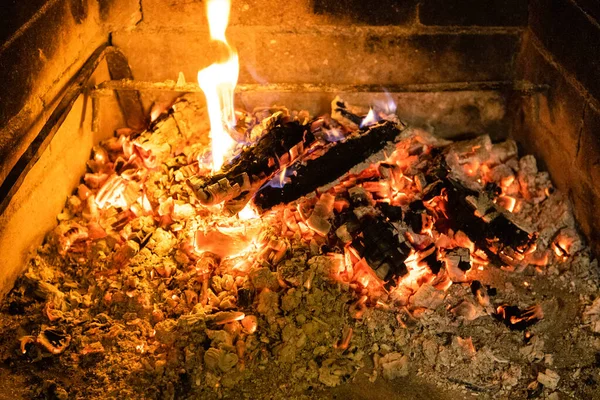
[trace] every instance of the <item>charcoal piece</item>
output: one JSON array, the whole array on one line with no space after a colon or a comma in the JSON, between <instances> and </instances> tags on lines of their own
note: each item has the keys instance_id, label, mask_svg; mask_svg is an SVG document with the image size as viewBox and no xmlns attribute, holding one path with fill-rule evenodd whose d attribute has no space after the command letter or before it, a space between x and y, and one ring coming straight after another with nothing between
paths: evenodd
<instances>
[{"instance_id":1,"label":"charcoal piece","mask_svg":"<svg viewBox=\"0 0 600 400\"><path fill-rule=\"evenodd\" d=\"M444 182L440 180L435 180L437 181L433 182L425 187L423 191L423 200L427 201L430 200L435 197L441 195L442 191L444 187Z\"/></svg>"},{"instance_id":2,"label":"charcoal piece","mask_svg":"<svg viewBox=\"0 0 600 400\"><path fill-rule=\"evenodd\" d=\"M458 268L464 272L466 272L471 269L471 263L467 261L461 260L458 265Z\"/></svg>"},{"instance_id":3,"label":"charcoal piece","mask_svg":"<svg viewBox=\"0 0 600 400\"><path fill-rule=\"evenodd\" d=\"M426 208L421 200L417 200L409 203L409 208L405 214L404 220L407 224L415 233L421 233L423 228L423 216L426 212Z\"/></svg>"},{"instance_id":4,"label":"charcoal piece","mask_svg":"<svg viewBox=\"0 0 600 400\"><path fill-rule=\"evenodd\" d=\"M517 306L504 305L498 307L494 317L501 321L512 330L523 330L539 321L543 318L543 312L541 306L537 305L531 306L521 311Z\"/></svg>"},{"instance_id":5,"label":"charcoal piece","mask_svg":"<svg viewBox=\"0 0 600 400\"><path fill-rule=\"evenodd\" d=\"M527 226L518 221L514 214L496 205L485 191L477 191L469 188L449 168L442 155L433 162L429 173L441 181L446 189L447 204L446 209L449 225L455 232L461 230L479 247L488 250L494 254L498 254L508 247L522 255L532 248L537 238L537 233Z\"/></svg>"},{"instance_id":6,"label":"charcoal piece","mask_svg":"<svg viewBox=\"0 0 600 400\"><path fill-rule=\"evenodd\" d=\"M211 205L225 202L225 208L231 213L235 213L241 210L259 188L269 181L280 171L286 167L311 146L316 139L309 128L309 124L303 125L296 121L278 120L255 144L243 150L237 157L226 164L216 173L208 177L195 176L189 179L187 183L193 190L200 202L205 205Z\"/></svg>"},{"instance_id":7,"label":"charcoal piece","mask_svg":"<svg viewBox=\"0 0 600 400\"><path fill-rule=\"evenodd\" d=\"M371 194L364 189L364 188L360 186L356 186L349 189L348 192L351 201L354 206L368 206L373 204L374 202Z\"/></svg>"},{"instance_id":8,"label":"charcoal piece","mask_svg":"<svg viewBox=\"0 0 600 400\"><path fill-rule=\"evenodd\" d=\"M288 178L289 182L281 188L265 186L260 189L253 200L258 209L266 210L282 203L288 203L308 194L325 185L332 183L348 172L358 173L371 164L377 156L380 161L384 156L384 150L392 150L395 143L400 140L400 136L403 128L394 122L385 121L353 133L347 137L344 141L331 143L313 151L309 156L300 158L287 169L292 172Z\"/></svg>"},{"instance_id":9,"label":"charcoal piece","mask_svg":"<svg viewBox=\"0 0 600 400\"><path fill-rule=\"evenodd\" d=\"M364 257L369 265L381 279L387 281L395 277L406 275L408 271L404 263L410 252L410 247L403 237L392 224L386 221L381 217L366 216L360 222L359 234L353 240L352 245L357 251L360 257Z\"/></svg>"},{"instance_id":10,"label":"charcoal piece","mask_svg":"<svg viewBox=\"0 0 600 400\"><path fill-rule=\"evenodd\" d=\"M502 194L502 188L495 183L493 182L488 182L485 186L484 188L485 192L489 194L490 196L494 197L499 195Z\"/></svg>"},{"instance_id":11,"label":"charcoal piece","mask_svg":"<svg viewBox=\"0 0 600 400\"><path fill-rule=\"evenodd\" d=\"M247 308L251 306L254 298L254 294L252 290L249 288L240 288L237 293L238 297L237 305L241 308L243 309Z\"/></svg>"},{"instance_id":12,"label":"charcoal piece","mask_svg":"<svg viewBox=\"0 0 600 400\"><path fill-rule=\"evenodd\" d=\"M346 125L353 126L351 125L360 126L365 118L365 116L360 116L352 112L349 108L345 101L338 96L331 103L332 110L331 117L342 125Z\"/></svg>"},{"instance_id":13,"label":"charcoal piece","mask_svg":"<svg viewBox=\"0 0 600 400\"><path fill-rule=\"evenodd\" d=\"M381 212L389 221L394 222L401 221L403 218L403 212L401 207L397 206L390 205L389 203L382 202L378 203L377 207Z\"/></svg>"},{"instance_id":14,"label":"charcoal piece","mask_svg":"<svg viewBox=\"0 0 600 400\"><path fill-rule=\"evenodd\" d=\"M517 222L511 213L498 207L485 193L477 193L469 190L457 181L449 179L450 185L448 192L448 210L450 214L450 220L456 230L461 230L467 234L472 241L482 247L489 248L496 253L504 247L508 246L519 252L524 253L535 243L536 235L532 230Z\"/></svg>"},{"instance_id":15,"label":"charcoal piece","mask_svg":"<svg viewBox=\"0 0 600 400\"><path fill-rule=\"evenodd\" d=\"M442 261L437 259L437 253L438 252L434 251L423 259L421 260L426 263L432 273L437 275L441 269L443 265ZM432 244L430 246L423 250L423 252L425 252L432 246L436 247L434 246L436 245Z\"/></svg>"}]
</instances>

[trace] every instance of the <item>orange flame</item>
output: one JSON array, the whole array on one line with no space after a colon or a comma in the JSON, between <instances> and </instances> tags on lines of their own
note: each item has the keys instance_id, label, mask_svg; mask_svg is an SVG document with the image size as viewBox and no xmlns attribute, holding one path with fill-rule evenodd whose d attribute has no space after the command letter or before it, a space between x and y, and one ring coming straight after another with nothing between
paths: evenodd
<instances>
[{"instance_id":1,"label":"orange flame","mask_svg":"<svg viewBox=\"0 0 600 400\"><path fill-rule=\"evenodd\" d=\"M506 195L502 195L497 198L497 204L504 208L510 212L514 212L516 204L517 204L517 199L511 196Z\"/></svg>"},{"instance_id":2,"label":"orange flame","mask_svg":"<svg viewBox=\"0 0 600 400\"><path fill-rule=\"evenodd\" d=\"M249 202L238 214L238 218L243 221L258 218L259 216Z\"/></svg>"},{"instance_id":3,"label":"orange flame","mask_svg":"<svg viewBox=\"0 0 600 400\"><path fill-rule=\"evenodd\" d=\"M230 0L207 0L206 5L211 39L223 43L228 50L229 58L224 62L213 64L198 72L198 82L206 97L211 130L211 141L213 165L213 171L219 170L235 144L228 132L228 128L235 125L235 117L233 99L235 87L237 83L239 72L239 62L237 53L228 43L225 36L225 32L228 24L230 8Z\"/></svg>"}]
</instances>

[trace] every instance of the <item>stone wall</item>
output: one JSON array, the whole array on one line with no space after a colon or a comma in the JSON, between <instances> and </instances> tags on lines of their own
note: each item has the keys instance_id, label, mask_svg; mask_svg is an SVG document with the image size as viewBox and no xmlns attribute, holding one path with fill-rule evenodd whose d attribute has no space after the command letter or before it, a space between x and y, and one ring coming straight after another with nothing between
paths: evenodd
<instances>
[{"instance_id":1,"label":"stone wall","mask_svg":"<svg viewBox=\"0 0 600 400\"><path fill-rule=\"evenodd\" d=\"M514 78L513 63L527 16L527 9L520 0L475 1L397 0L370 2L359 0L233 0L228 37L240 53L240 82L299 83L359 83L382 84L423 83L474 80L502 80ZM217 60L209 42L203 2L191 0L141 0L143 19L134 29L114 31L113 42L125 51L136 74L136 79L158 81L177 78L179 71L183 72L188 81L195 81L197 71ZM442 18L445 12L449 19Z\"/></svg>"},{"instance_id":2,"label":"stone wall","mask_svg":"<svg viewBox=\"0 0 600 400\"><path fill-rule=\"evenodd\" d=\"M48 118L62 89L97 47L108 40L109 29L122 29L127 26L133 26L141 17L138 0L32 0L28 1L9 1L3 5L0 14L0 80L2 87L0 94L0 183L36 134L32 127Z\"/></svg>"},{"instance_id":3,"label":"stone wall","mask_svg":"<svg viewBox=\"0 0 600 400\"><path fill-rule=\"evenodd\" d=\"M530 5L529 28L524 37L517 63L516 74L535 83L546 83L551 86L547 95L540 95L516 100L514 104L513 136L521 143L526 151L534 154L543 161L557 187L567 192L575 207L575 214L582 230L589 239L596 254L600 254L600 193L600 82L599 76L600 66L600 4L590 0L531 0Z\"/></svg>"}]
</instances>

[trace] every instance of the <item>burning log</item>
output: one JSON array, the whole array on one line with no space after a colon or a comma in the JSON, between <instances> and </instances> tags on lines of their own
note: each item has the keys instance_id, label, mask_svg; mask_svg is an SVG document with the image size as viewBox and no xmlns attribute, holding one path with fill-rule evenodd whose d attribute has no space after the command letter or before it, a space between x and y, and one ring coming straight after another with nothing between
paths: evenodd
<instances>
[{"instance_id":1,"label":"burning log","mask_svg":"<svg viewBox=\"0 0 600 400\"><path fill-rule=\"evenodd\" d=\"M196 176L190 178L187 182L202 205L212 205L224 202L226 210L233 214L241 210L258 189L273 178L278 172L283 170L305 152L315 142L315 137L311 132L308 125L303 125L296 121L291 122L280 119L274 123L270 130L258 140L256 144L243 150L237 157L222 167L220 171L208 177Z\"/></svg>"},{"instance_id":2,"label":"burning log","mask_svg":"<svg viewBox=\"0 0 600 400\"><path fill-rule=\"evenodd\" d=\"M405 126L389 121L384 121L349 134L343 141L327 144L313 151L306 157L301 157L287 168L288 182L281 187L265 186L259 190L254 199L254 204L264 211L276 205L293 201L319 188L333 183L348 172L359 173L373 163L384 159L384 153L392 153L395 145L400 139Z\"/></svg>"}]
</instances>

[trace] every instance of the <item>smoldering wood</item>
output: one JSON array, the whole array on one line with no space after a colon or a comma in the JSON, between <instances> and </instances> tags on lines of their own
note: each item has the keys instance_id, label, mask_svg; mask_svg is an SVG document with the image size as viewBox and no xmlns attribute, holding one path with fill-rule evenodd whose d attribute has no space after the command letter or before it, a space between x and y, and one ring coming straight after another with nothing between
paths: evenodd
<instances>
[{"instance_id":1,"label":"smoldering wood","mask_svg":"<svg viewBox=\"0 0 600 400\"><path fill-rule=\"evenodd\" d=\"M226 210L233 214L240 211L260 187L270 180L280 171L295 160L316 140L308 125L303 125L296 121L289 121L284 118L274 122L273 126L253 145L244 149L236 158L224 165L220 171L208 177L196 176L189 179L188 184L192 189L200 202L204 205L212 205L224 202Z\"/></svg>"},{"instance_id":2,"label":"smoldering wood","mask_svg":"<svg viewBox=\"0 0 600 400\"><path fill-rule=\"evenodd\" d=\"M336 214L334 219L335 235L346 245L350 244L360 258L364 258L378 277L391 285L394 278L406 275L408 271L404 263L413 248L406 239L402 230L407 227L401 222L402 214L401 209L381 207L382 203L377 203L363 187L355 186L347 191L350 207Z\"/></svg>"},{"instance_id":3,"label":"smoldering wood","mask_svg":"<svg viewBox=\"0 0 600 400\"><path fill-rule=\"evenodd\" d=\"M355 237L352 242L353 248L357 250L358 254L366 260L369 265L381 279L387 282L393 278L403 276L408 273L407 267L404 263L410 252L411 248L401 232L392 224L386 220L384 216L374 216L368 215L361 219Z\"/></svg>"},{"instance_id":4,"label":"smoldering wood","mask_svg":"<svg viewBox=\"0 0 600 400\"><path fill-rule=\"evenodd\" d=\"M537 238L537 233L530 227L523 223L512 213L496 205L485 190L476 191L467 187L451 170L446 163L443 154L436 157L435 166L427 178L433 181L424 190L429 197L441 194L442 189L445 189L448 203L446 209L449 225L455 231L462 231L478 246L489 250L496 255L506 249L511 249L520 254L526 253L534 244Z\"/></svg>"},{"instance_id":5,"label":"smoldering wood","mask_svg":"<svg viewBox=\"0 0 600 400\"><path fill-rule=\"evenodd\" d=\"M405 127L390 121L384 121L353 133L342 142L330 143L311 153L309 158L303 157L288 167L288 182L280 188L269 186L262 187L256 194L254 203L260 210L267 210L279 204L291 202L337 180L348 172L358 173L370 165L379 155L382 160L384 151L388 147L398 142Z\"/></svg>"}]
</instances>

